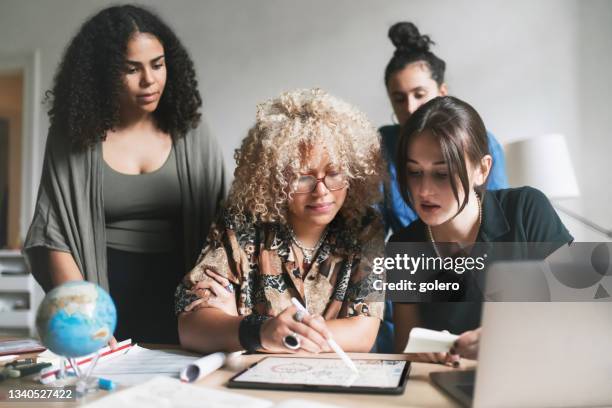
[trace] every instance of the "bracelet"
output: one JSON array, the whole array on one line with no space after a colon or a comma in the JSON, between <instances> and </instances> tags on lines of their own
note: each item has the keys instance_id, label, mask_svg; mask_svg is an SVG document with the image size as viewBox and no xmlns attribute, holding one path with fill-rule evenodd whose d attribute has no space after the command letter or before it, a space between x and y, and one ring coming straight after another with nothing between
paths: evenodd
<instances>
[{"instance_id":1,"label":"bracelet","mask_svg":"<svg viewBox=\"0 0 612 408\"><path fill-rule=\"evenodd\" d=\"M242 347L249 352L255 352L262 348L261 339L261 328L264 322L268 320L271 317L257 314L250 314L242 319L239 326L239 341Z\"/></svg>"}]
</instances>

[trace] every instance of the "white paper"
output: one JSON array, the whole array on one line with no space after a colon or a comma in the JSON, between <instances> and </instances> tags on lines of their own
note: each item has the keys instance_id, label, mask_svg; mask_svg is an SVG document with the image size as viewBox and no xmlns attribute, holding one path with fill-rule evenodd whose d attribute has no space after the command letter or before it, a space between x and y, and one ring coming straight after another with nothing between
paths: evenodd
<instances>
[{"instance_id":1,"label":"white paper","mask_svg":"<svg viewBox=\"0 0 612 408\"><path fill-rule=\"evenodd\" d=\"M282 401L278 403L273 407L278 408L336 408L340 406L335 405L325 404L320 402L316 402L311 400L297 399L288 399Z\"/></svg>"},{"instance_id":2,"label":"white paper","mask_svg":"<svg viewBox=\"0 0 612 408\"><path fill-rule=\"evenodd\" d=\"M421 328L414 328L410 331L408 344L404 350L404 353L419 353L448 352L459 336L445 332L432 330Z\"/></svg>"},{"instance_id":3,"label":"white paper","mask_svg":"<svg viewBox=\"0 0 612 408\"><path fill-rule=\"evenodd\" d=\"M274 405L271 401L247 396L232 392L225 391L183 383L179 380L166 377L156 377L144 383L119 392L115 392L90 404L86 405L87 408L120 408L124 407L135 408L199 408L203 407L212 408L268 408Z\"/></svg>"},{"instance_id":4,"label":"white paper","mask_svg":"<svg viewBox=\"0 0 612 408\"><path fill-rule=\"evenodd\" d=\"M218 369L224 365L228 357L228 353L216 352L196 360L182 369L180 373L180 380L188 382L194 382Z\"/></svg>"},{"instance_id":5,"label":"white paper","mask_svg":"<svg viewBox=\"0 0 612 408\"><path fill-rule=\"evenodd\" d=\"M0 366L3 365L7 364L16 360L19 358L19 355L3 355L5 356L0 356Z\"/></svg>"},{"instance_id":6,"label":"white paper","mask_svg":"<svg viewBox=\"0 0 612 408\"><path fill-rule=\"evenodd\" d=\"M117 343L115 350L111 350L109 346L105 346L97 352L81 357L75 359L78 366L81 371L86 372L97 354L100 354L96 366L105 365L115 359L120 358L130 350L131 346L131 339ZM43 369L38 377L43 384L50 384L57 380L56 373L60 371L61 357L51 352L49 349L37 356L40 362L50 362L52 366ZM63 360L65 365L66 372L74 372L67 360Z\"/></svg>"},{"instance_id":7,"label":"white paper","mask_svg":"<svg viewBox=\"0 0 612 408\"><path fill-rule=\"evenodd\" d=\"M101 364L97 365L93 372L93 376L100 377L114 381L119 385L123 385L128 386L142 383L155 377L161 375L177 378L179 377L179 373L183 368L197 360L197 356L182 354L180 350L172 351L150 350L134 344L126 354L105 364Z\"/></svg>"}]
</instances>

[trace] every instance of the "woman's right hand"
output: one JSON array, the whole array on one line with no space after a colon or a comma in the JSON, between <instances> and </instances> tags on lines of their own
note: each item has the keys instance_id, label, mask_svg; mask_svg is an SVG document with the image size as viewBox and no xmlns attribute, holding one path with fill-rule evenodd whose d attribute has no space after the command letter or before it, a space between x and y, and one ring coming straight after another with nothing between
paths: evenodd
<instances>
[{"instance_id":1,"label":"woman's right hand","mask_svg":"<svg viewBox=\"0 0 612 408\"><path fill-rule=\"evenodd\" d=\"M232 284L225 278L212 271L206 270L207 278L196 283L192 288L187 290L187 293L196 295L198 298L185 307L184 311L188 312L207 307L220 309L229 315L238 316L236 297Z\"/></svg>"},{"instance_id":2,"label":"woman's right hand","mask_svg":"<svg viewBox=\"0 0 612 408\"><path fill-rule=\"evenodd\" d=\"M291 350L284 345L283 340L287 335L296 334L300 341L301 345L301 349L313 353L326 352L331 351L326 341L331 335L325 323L324 319L320 316L304 316L300 323L293 318L297 310L295 306L290 306L278 315L266 321L261 328L261 343L264 350L268 352L285 353L294 353L298 350Z\"/></svg>"},{"instance_id":3,"label":"woman's right hand","mask_svg":"<svg viewBox=\"0 0 612 408\"><path fill-rule=\"evenodd\" d=\"M452 366L453 367L458 368L460 364L460 355L456 352L454 348L451 348L451 351L447 353L446 352L430 353L408 353L411 361L419 362L434 363ZM450 333L446 330L443 330L444 333Z\"/></svg>"},{"instance_id":4,"label":"woman's right hand","mask_svg":"<svg viewBox=\"0 0 612 408\"><path fill-rule=\"evenodd\" d=\"M460 364L460 359L459 355L455 354L447 353L407 353L409 360L413 362L419 362L441 364L451 366L457 368Z\"/></svg>"},{"instance_id":5,"label":"woman's right hand","mask_svg":"<svg viewBox=\"0 0 612 408\"><path fill-rule=\"evenodd\" d=\"M437 363L441 364L450 365L454 367L459 367L460 363L460 358L472 359L473 360L477 359L481 328L479 328L462 333L453 345L449 353L416 353L411 355L411 360L413 361Z\"/></svg>"}]
</instances>

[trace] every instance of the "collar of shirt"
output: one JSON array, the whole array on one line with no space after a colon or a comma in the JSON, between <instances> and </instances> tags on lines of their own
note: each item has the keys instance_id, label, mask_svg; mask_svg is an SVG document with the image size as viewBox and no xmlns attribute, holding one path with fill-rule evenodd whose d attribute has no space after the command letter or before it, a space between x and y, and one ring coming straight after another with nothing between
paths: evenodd
<instances>
[{"instance_id":1,"label":"collar of shirt","mask_svg":"<svg viewBox=\"0 0 612 408\"><path fill-rule=\"evenodd\" d=\"M511 229L507 218L503 210L499 201L495 195L487 191L484 196L482 204L482 224L476 241L488 242L492 242L505 234Z\"/></svg>"}]
</instances>

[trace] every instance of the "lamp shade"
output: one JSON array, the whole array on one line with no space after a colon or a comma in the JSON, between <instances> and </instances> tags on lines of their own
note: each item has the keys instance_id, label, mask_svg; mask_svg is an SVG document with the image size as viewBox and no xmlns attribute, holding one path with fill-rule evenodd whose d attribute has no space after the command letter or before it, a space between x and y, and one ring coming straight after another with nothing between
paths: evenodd
<instances>
[{"instance_id":1,"label":"lamp shade","mask_svg":"<svg viewBox=\"0 0 612 408\"><path fill-rule=\"evenodd\" d=\"M541 190L551 199L576 197L580 194L574 170L569 153L568 147L564 136L559 134L549 134L510 143L505 146L506 159L509 182L512 187L518 187L527 185Z\"/></svg>"}]
</instances>

